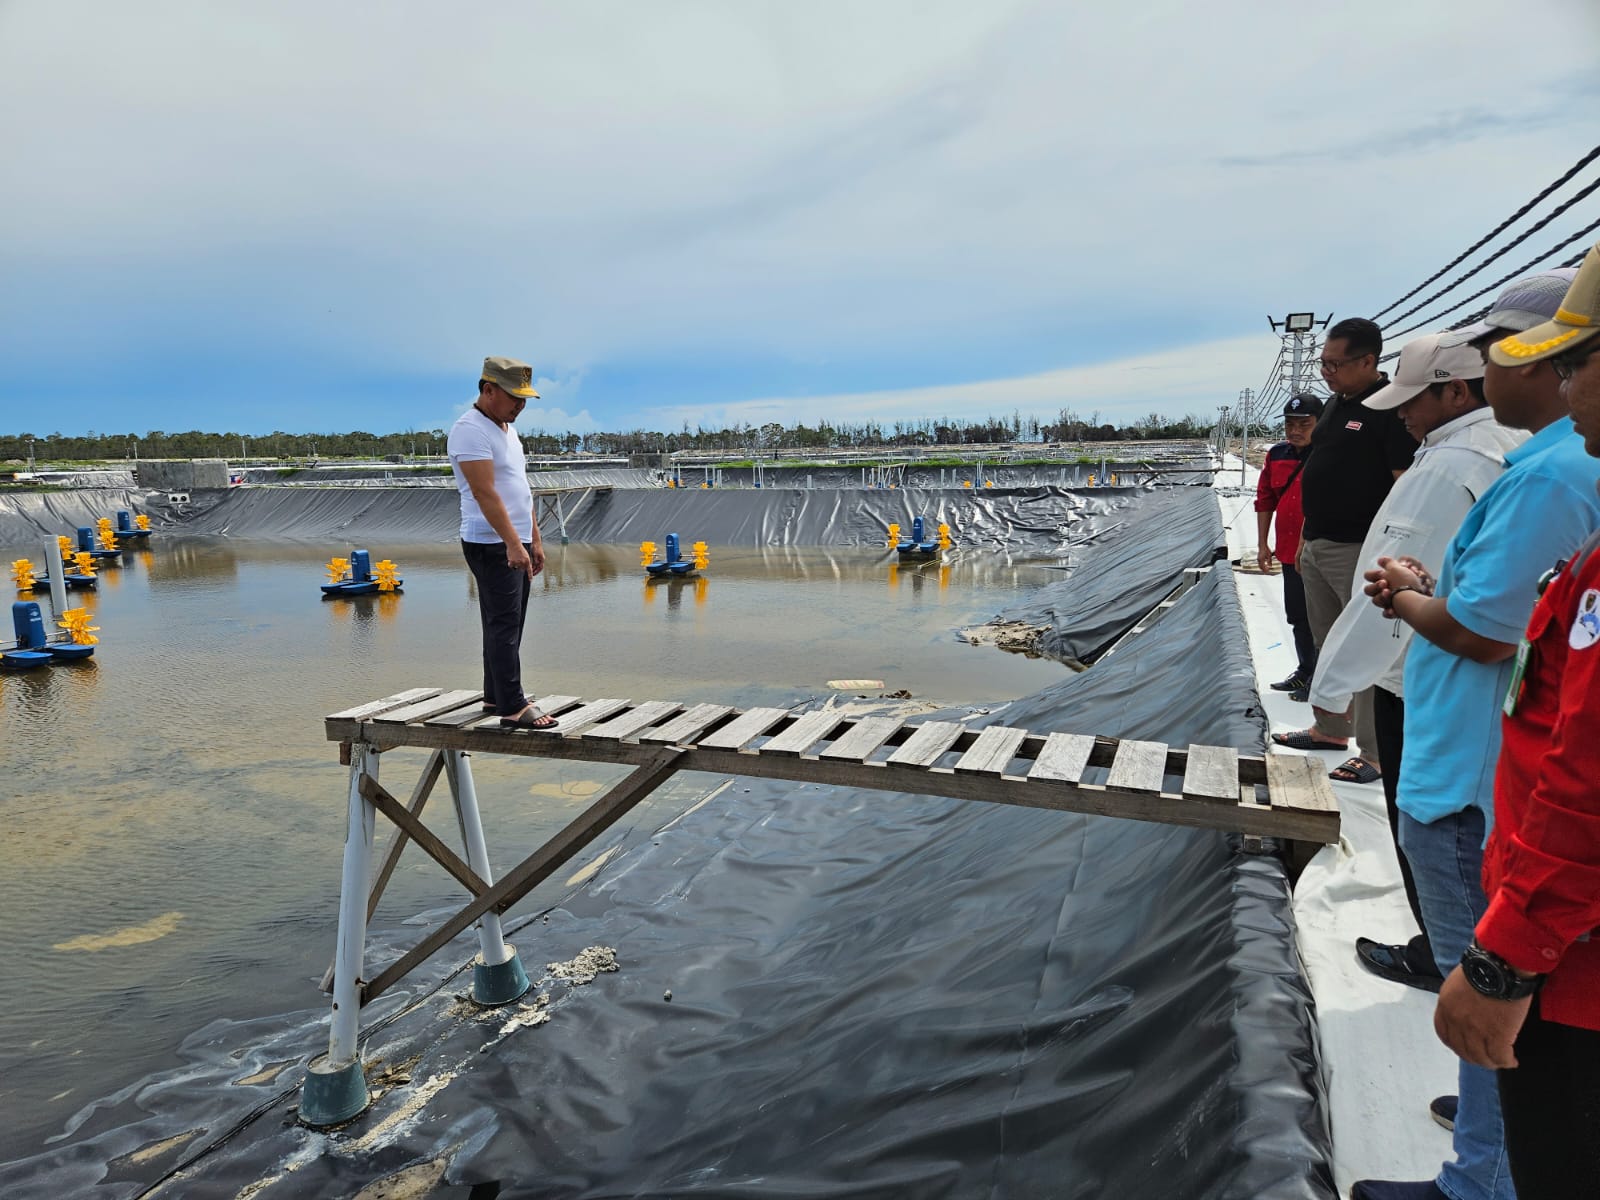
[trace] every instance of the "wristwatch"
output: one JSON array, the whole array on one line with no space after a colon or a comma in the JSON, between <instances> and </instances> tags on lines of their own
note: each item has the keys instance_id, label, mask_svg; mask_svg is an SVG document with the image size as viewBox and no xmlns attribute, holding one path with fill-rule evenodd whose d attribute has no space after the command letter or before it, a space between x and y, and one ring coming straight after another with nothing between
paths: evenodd
<instances>
[{"instance_id":1,"label":"wristwatch","mask_svg":"<svg viewBox=\"0 0 1600 1200\"><path fill-rule=\"evenodd\" d=\"M1474 990L1489 998L1508 1001L1530 996L1539 990L1545 979L1544 975L1522 976L1502 958L1481 946L1474 937L1462 955L1461 964L1465 977Z\"/></svg>"}]
</instances>

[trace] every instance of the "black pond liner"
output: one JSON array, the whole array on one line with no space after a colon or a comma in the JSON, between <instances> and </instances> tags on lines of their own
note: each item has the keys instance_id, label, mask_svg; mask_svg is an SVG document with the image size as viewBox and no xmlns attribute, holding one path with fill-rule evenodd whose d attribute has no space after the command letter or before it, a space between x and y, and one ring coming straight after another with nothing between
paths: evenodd
<instances>
[{"instance_id":1,"label":"black pond liner","mask_svg":"<svg viewBox=\"0 0 1600 1200\"><path fill-rule=\"evenodd\" d=\"M871 791L738 779L707 803L627 843L595 881L513 935L531 974L590 945L615 946L621 970L578 988L541 980L549 1023L511 1028L534 1007L469 1016L455 1000L462 978L407 1010L392 996L365 1053L405 1072L360 1121L329 1135L286 1122L293 1092L228 1088L193 1071L183 1085L195 1111L163 1131L205 1126L185 1154L232 1126L248 1099L260 1114L162 1189L161 1195L220 1195L349 1197L382 1176L434 1167L429 1197L1305 1197L1335 1197L1310 994L1295 951L1287 881L1275 859L1241 855L1230 835L1146 823ZM1259 749L1264 731L1231 574L1223 567L1096 668L976 721ZM152 1181L126 1152L159 1132L150 1122L136 1135L112 1131L0 1169L0 1187L47 1180L77 1195L138 1195L138 1185L93 1186L115 1146L114 1179ZM289 1044L314 1052L323 1028L300 1018L254 1047L235 1073Z\"/></svg>"},{"instance_id":2,"label":"black pond liner","mask_svg":"<svg viewBox=\"0 0 1600 1200\"><path fill-rule=\"evenodd\" d=\"M1028 488L851 490L797 489L622 489L584 493L566 500L566 530L573 543L661 542L667 532L678 532L686 542L705 539L713 548L809 545L885 548L887 524L897 522L908 537L914 516L926 518L928 537L935 536L939 521L950 524L956 549L1003 550L1022 553L1050 553L1093 527L1089 521L1163 493L1122 487L1075 491L1057 486ZM459 527L459 500L451 488L263 487L197 495L175 532L247 538L313 540L455 541ZM559 527L541 511L541 532L548 543L559 539ZM1208 489L1183 489L1190 494L1215 506Z\"/></svg>"},{"instance_id":3,"label":"black pond liner","mask_svg":"<svg viewBox=\"0 0 1600 1200\"><path fill-rule=\"evenodd\" d=\"M1208 489L1180 488L1153 491L1103 521L1100 534L1071 549L1072 569L1063 581L1034 590L1020 603L1001 612L994 620L1024 624L1042 629L1034 648L1038 654L1076 665L1093 663L1129 628L1176 587L1186 568L1205 566L1226 555L1226 537L1214 493Z\"/></svg>"}]
</instances>

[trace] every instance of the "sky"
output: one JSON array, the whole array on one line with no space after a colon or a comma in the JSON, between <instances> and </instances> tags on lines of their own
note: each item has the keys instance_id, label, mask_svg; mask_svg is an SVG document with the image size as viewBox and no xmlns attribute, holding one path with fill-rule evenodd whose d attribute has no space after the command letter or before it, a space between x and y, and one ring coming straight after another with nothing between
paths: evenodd
<instances>
[{"instance_id":1,"label":"sky","mask_svg":"<svg viewBox=\"0 0 1600 1200\"><path fill-rule=\"evenodd\" d=\"M1343 316L1373 313L1448 262L1596 144L1600 5L1584 0L1504 0L1349 0L1316 6L1226 0L1117 3L942 0L594 0L511 4L0 0L0 432L424 430L445 426L470 402L484 354L530 361L541 394L518 423L525 432L960 417L1072 410L1120 424L1151 414L1210 413L1266 379L1279 345L1266 320L1296 309ZM1600 215L1593 196L1492 269L1502 275Z\"/></svg>"}]
</instances>

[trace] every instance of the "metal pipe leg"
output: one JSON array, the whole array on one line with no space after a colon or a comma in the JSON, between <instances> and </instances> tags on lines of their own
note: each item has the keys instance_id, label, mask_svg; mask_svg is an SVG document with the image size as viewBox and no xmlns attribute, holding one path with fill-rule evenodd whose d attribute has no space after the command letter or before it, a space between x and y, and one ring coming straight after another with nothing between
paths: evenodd
<instances>
[{"instance_id":1,"label":"metal pipe leg","mask_svg":"<svg viewBox=\"0 0 1600 1200\"><path fill-rule=\"evenodd\" d=\"M474 965L473 999L479 1004L495 1005L508 1003L526 993L530 984L514 949L505 942L499 914L491 911L482 915L477 922L480 947L479 962ZM469 866L487 884L492 885L494 881L487 851L470 765L464 752L445 751L445 770L454 801Z\"/></svg>"},{"instance_id":2,"label":"metal pipe leg","mask_svg":"<svg viewBox=\"0 0 1600 1200\"><path fill-rule=\"evenodd\" d=\"M378 776L378 753L368 743L356 742L351 745L347 830L344 852L328 1054L310 1063L302 1094L300 1117L305 1123L316 1126L333 1125L352 1118L365 1109L370 1101L359 1056L360 995L366 925L367 894L374 846L375 811L359 792L363 775Z\"/></svg>"},{"instance_id":3,"label":"metal pipe leg","mask_svg":"<svg viewBox=\"0 0 1600 1200\"><path fill-rule=\"evenodd\" d=\"M487 885L494 883L469 763L464 752L446 751L446 768L469 866ZM511 952L504 942L499 915L491 912L483 915L477 923L482 959L489 966L507 961Z\"/></svg>"}]
</instances>

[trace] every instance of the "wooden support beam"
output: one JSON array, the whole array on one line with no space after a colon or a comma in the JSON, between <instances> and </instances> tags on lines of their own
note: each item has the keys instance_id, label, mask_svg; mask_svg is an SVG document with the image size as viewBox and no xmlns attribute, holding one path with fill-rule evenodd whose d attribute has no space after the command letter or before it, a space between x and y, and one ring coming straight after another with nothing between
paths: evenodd
<instances>
[{"instance_id":1,"label":"wooden support beam","mask_svg":"<svg viewBox=\"0 0 1600 1200\"><path fill-rule=\"evenodd\" d=\"M415 843L476 897L483 895L490 887L469 866L403 806L374 779L365 775L360 782L360 794L381 813L406 832Z\"/></svg>"},{"instance_id":2,"label":"wooden support beam","mask_svg":"<svg viewBox=\"0 0 1600 1200\"><path fill-rule=\"evenodd\" d=\"M587 810L535 852L362 988L361 1001L365 1006L491 909L503 913L562 866L676 772L686 751L671 745L650 751L650 758L596 800Z\"/></svg>"}]
</instances>

